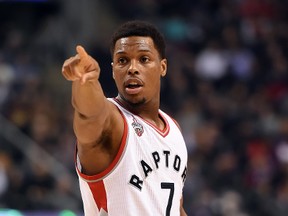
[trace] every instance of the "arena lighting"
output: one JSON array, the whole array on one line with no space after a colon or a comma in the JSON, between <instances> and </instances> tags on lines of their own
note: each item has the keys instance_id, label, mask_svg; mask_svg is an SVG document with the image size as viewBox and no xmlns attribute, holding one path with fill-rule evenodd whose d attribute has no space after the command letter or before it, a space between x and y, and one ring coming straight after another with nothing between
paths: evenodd
<instances>
[{"instance_id":1,"label":"arena lighting","mask_svg":"<svg viewBox=\"0 0 288 216\"><path fill-rule=\"evenodd\" d=\"M60 216L77 216L75 213L69 210L64 210L60 212L59 215Z\"/></svg>"},{"instance_id":2,"label":"arena lighting","mask_svg":"<svg viewBox=\"0 0 288 216\"><path fill-rule=\"evenodd\" d=\"M0 209L0 216L83 216L83 214L77 214L74 212L70 210L63 210L50 212L48 211L23 211L12 209Z\"/></svg>"},{"instance_id":3,"label":"arena lighting","mask_svg":"<svg viewBox=\"0 0 288 216\"><path fill-rule=\"evenodd\" d=\"M20 211L11 209L1 209L0 212L0 216L24 216Z\"/></svg>"}]
</instances>

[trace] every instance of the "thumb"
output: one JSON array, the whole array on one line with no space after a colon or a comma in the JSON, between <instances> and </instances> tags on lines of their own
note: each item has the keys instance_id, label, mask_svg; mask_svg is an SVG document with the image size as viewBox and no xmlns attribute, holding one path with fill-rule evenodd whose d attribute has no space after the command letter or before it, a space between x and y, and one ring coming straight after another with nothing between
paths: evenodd
<instances>
[{"instance_id":1,"label":"thumb","mask_svg":"<svg viewBox=\"0 0 288 216\"><path fill-rule=\"evenodd\" d=\"M88 55L84 48L80 45L79 44L76 48L76 50L81 60L82 59L83 59L87 57Z\"/></svg>"}]
</instances>

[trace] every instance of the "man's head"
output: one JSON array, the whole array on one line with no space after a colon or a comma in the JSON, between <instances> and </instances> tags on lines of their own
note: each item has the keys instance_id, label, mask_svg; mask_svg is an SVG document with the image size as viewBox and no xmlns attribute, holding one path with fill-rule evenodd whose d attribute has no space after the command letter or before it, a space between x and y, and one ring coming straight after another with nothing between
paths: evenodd
<instances>
[{"instance_id":1,"label":"man's head","mask_svg":"<svg viewBox=\"0 0 288 216\"><path fill-rule=\"evenodd\" d=\"M112 57L115 49L115 44L118 39L123 38L134 36L138 36L149 37L153 40L155 48L156 48L159 53L160 58L162 59L166 58L165 49L166 48L165 41L163 36L155 26L149 23L148 22L135 20L136 21L130 21L123 24L116 30L112 37L110 48L111 53Z\"/></svg>"},{"instance_id":2,"label":"man's head","mask_svg":"<svg viewBox=\"0 0 288 216\"><path fill-rule=\"evenodd\" d=\"M160 78L166 75L167 64L167 60L165 57L165 44L164 39L160 32L152 25L148 23L140 21L132 21L124 24L119 28L113 36L111 46L111 50L113 62L112 63L113 76L121 99L131 106L135 107L140 105L151 104L157 109L159 105L160 93Z\"/></svg>"}]
</instances>

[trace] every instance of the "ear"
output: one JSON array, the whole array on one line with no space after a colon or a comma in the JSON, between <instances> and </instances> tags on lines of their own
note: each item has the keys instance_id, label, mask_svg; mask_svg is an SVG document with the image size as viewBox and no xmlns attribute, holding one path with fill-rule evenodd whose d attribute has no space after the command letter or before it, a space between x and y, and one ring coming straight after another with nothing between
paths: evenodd
<instances>
[{"instance_id":1,"label":"ear","mask_svg":"<svg viewBox=\"0 0 288 216\"><path fill-rule=\"evenodd\" d=\"M167 59L162 59L161 62L161 77L164 77L166 75L167 69Z\"/></svg>"}]
</instances>

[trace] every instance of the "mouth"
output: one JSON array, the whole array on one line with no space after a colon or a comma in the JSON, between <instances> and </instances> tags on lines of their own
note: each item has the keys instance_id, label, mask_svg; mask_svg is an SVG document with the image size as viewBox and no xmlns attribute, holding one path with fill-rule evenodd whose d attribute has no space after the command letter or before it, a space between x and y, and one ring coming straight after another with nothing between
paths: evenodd
<instances>
[{"instance_id":1,"label":"mouth","mask_svg":"<svg viewBox=\"0 0 288 216\"><path fill-rule=\"evenodd\" d=\"M126 93L131 94L138 94L141 90L143 86L143 84L141 80L137 79L128 79L124 84Z\"/></svg>"},{"instance_id":2,"label":"mouth","mask_svg":"<svg viewBox=\"0 0 288 216\"><path fill-rule=\"evenodd\" d=\"M141 87L143 85L141 85L137 83L135 83L133 82L128 84L124 87L133 89Z\"/></svg>"}]
</instances>

